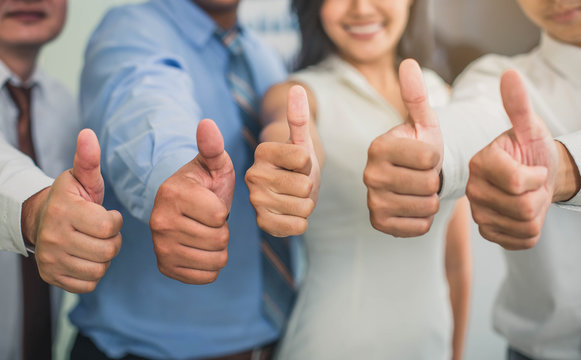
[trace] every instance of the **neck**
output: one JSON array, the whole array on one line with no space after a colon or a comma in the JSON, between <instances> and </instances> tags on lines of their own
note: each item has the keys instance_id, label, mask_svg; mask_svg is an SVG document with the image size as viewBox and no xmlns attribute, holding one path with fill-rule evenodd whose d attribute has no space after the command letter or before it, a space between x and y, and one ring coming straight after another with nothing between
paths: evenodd
<instances>
[{"instance_id":1,"label":"neck","mask_svg":"<svg viewBox=\"0 0 581 360\"><path fill-rule=\"evenodd\" d=\"M396 67L395 55L391 56L388 56L373 62L365 63L359 63L346 59L346 60L360 72L374 89L396 109L403 117L407 117L407 112L401 98L399 79Z\"/></svg>"},{"instance_id":2,"label":"neck","mask_svg":"<svg viewBox=\"0 0 581 360\"><path fill-rule=\"evenodd\" d=\"M23 82L29 80L35 68L37 57L40 49L36 47L0 47L0 58L7 68L17 76Z\"/></svg>"},{"instance_id":3,"label":"neck","mask_svg":"<svg viewBox=\"0 0 581 360\"><path fill-rule=\"evenodd\" d=\"M228 29L232 27L236 24L237 18L238 3L226 6L212 6L212 4L207 4L203 1L195 1L220 27L224 29Z\"/></svg>"},{"instance_id":4,"label":"neck","mask_svg":"<svg viewBox=\"0 0 581 360\"><path fill-rule=\"evenodd\" d=\"M229 14L219 13L214 15L210 14L210 15L213 19L220 27L224 29L228 29L232 27L236 24L236 18L237 20L236 12L232 13L234 14Z\"/></svg>"}]
</instances>

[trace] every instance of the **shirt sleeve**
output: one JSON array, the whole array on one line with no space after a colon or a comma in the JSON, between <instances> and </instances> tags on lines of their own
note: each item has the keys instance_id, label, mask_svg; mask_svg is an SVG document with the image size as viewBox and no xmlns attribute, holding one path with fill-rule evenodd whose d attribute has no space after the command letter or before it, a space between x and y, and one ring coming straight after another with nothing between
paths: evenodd
<instances>
[{"instance_id":1,"label":"shirt sleeve","mask_svg":"<svg viewBox=\"0 0 581 360\"><path fill-rule=\"evenodd\" d=\"M555 139L563 144L569 152L576 164L579 170L581 167L581 130L573 133L567 134L560 136ZM557 203L558 206L572 210L581 211L581 191L567 201Z\"/></svg>"},{"instance_id":2,"label":"shirt sleeve","mask_svg":"<svg viewBox=\"0 0 581 360\"><path fill-rule=\"evenodd\" d=\"M121 204L135 217L147 223L150 217L156 193L160 185L181 167L197 155L195 132L201 116L200 108L196 102L191 79L180 56L170 51L167 45L175 42L174 34L168 34L168 25L153 17L149 18L143 14L118 13L110 12L96 31L88 45L81 85L81 109L83 118L99 137L102 149L102 164L103 176Z\"/></svg>"},{"instance_id":3,"label":"shirt sleeve","mask_svg":"<svg viewBox=\"0 0 581 360\"><path fill-rule=\"evenodd\" d=\"M499 90L500 76L505 67L501 58L494 56L486 56L469 67L458 79L454 85L451 102L446 106L435 109L440 122L444 144L444 155L442 171L443 179L440 197L460 197L464 195L469 173L469 162L472 157L510 127L510 122L503 108Z\"/></svg>"},{"instance_id":4,"label":"shirt sleeve","mask_svg":"<svg viewBox=\"0 0 581 360\"><path fill-rule=\"evenodd\" d=\"M4 250L19 253L23 255L27 255L27 253L21 231L21 211L23 202L36 193L51 185L53 180L36 167L31 159L13 147L0 137L0 250Z\"/></svg>"}]
</instances>

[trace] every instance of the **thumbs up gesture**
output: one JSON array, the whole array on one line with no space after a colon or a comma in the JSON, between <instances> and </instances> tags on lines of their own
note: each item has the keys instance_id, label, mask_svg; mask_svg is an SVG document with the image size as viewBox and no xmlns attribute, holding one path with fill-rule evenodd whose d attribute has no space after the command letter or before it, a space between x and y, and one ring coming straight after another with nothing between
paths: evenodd
<instances>
[{"instance_id":1,"label":"thumbs up gesture","mask_svg":"<svg viewBox=\"0 0 581 360\"><path fill-rule=\"evenodd\" d=\"M364 182L368 189L367 199L371 224L377 230L396 236L409 237L422 235L430 229L434 214L439 210L439 199L437 193L440 186L440 173L443 157L443 147L442 138L437 118L429 103L420 67L415 61L408 59L401 63L399 73L402 99L408 111L407 121L375 139L368 150L368 160L364 173Z\"/></svg>"},{"instance_id":2,"label":"thumbs up gesture","mask_svg":"<svg viewBox=\"0 0 581 360\"><path fill-rule=\"evenodd\" d=\"M158 190L150 220L154 248L160 272L169 277L190 284L207 284L216 280L221 269L226 266L228 255L229 232L227 219L232 203L235 181L235 172L230 158L224 149L224 141L218 128L213 121L207 119L200 122L197 131L197 142L199 153L193 160L185 165L163 183Z\"/></svg>"},{"instance_id":3,"label":"thumbs up gesture","mask_svg":"<svg viewBox=\"0 0 581 360\"><path fill-rule=\"evenodd\" d=\"M45 281L71 292L83 293L92 291L104 275L111 261L121 249L121 237L122 217L118 211L108 211L101 206L104 194L104 185L100 170L100 149L97 138L91 130L85 129L79 133L73 168L61 174L50 187L29 198L23 205L22 212L23 236L36 246L36 259L40 275Z\"/></svg>"},{"instance_id":4,"label":"thumbs up gesture","mask_svg":"<svg viewBox=\"0 0 581 360\"><path fill-rule=\"evenodd\" d=\"M539 239L546 212L552 201L558 161L557 149L550 133L540 118L533 112L524 86L517 72L512 69L503 74L501 81L501 91L504 107L513 127L499 136L490 144L474 156L470 163L470 174L466 192L471 204L473 217L483 237L504 247L509 250L527 249L533 247Z\"/></svg>"},{"instance_id":5,"label":"thumbs up gesture","mask_svg":"<svg viewBox=\"0 0 581 360\"><path fill-rule=\"evenodd\" d=\"M250 200L257 213L257 222L260 228L273 235L279 237L302 234L306 231L308 224L308 218L313 211L317 200L320 183L320 170L310 131L310 117L308 99L305 89L295 84L288 91L286 119L290 133L290 138L286 143L276 142L262 142L255 151L255 162L247 172L245 177L250 193Z\"/></svg>"}]
</instances>

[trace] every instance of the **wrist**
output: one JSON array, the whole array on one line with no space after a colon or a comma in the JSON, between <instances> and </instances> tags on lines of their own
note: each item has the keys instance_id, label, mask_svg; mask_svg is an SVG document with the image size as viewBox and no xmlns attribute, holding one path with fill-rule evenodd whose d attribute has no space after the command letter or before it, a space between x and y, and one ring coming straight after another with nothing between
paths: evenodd
<instances>
[{"instance_id":1,"label":"wrist","mask_svg":"<svg viewBox=\"0 0 581 360\"><path fill-rule=\"evenodd\" d=\"M50 187L48 187L33 195L22 203L21 216L21 231L24 241L28 248L30 247L34 248L36 242L42 211L44 208L48 199Z\"/></svg>"},{"instance_id":2,"label":"wrist","mask_svg":"<svg viewBox=\"0 0 581 360\"><path fill-rule=\"evenodd\" d=\"M560 202L569 200L577 194L581 187L581 176L576 163L564 144L558 141L554 141L558 154L558 168L553 190L553 202Z\"/></svg>"}]
</instances>

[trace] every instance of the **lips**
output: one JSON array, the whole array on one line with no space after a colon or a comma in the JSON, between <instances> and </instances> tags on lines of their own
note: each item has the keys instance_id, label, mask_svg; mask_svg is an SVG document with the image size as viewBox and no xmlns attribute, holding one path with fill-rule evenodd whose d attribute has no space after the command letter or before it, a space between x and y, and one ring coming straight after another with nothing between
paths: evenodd
<instances>
[{"instance_id":1,"label":"lips","mask_svg":"<svg viewBox=\"0 0 581 360\"><path fill-rule=\"evenodd\" d=\"M24 22L34 22L42 20L46 17L46 13L44 11L32 10L17 10L13 11L8 11L4 17L18 20Z\"/></svg>"},{"instance_id":2,"label":"lips","mask_svg":"<svg viewBox=\"0 0 581 360\"><path fill-rule=\"evenodd\" d=\"M570 9L562 11L560 11L549 16L551 20L552 20L559 23L567 23L572 21L576 19L581 13L581 7L577 7L577 8Z\"/></svg>"}]
</instances>

